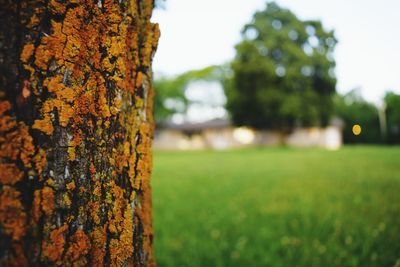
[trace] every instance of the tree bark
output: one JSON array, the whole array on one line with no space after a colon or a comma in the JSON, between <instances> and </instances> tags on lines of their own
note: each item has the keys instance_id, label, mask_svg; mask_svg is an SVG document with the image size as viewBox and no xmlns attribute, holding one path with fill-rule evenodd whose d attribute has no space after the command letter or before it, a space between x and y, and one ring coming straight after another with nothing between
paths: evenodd
<instances>
[{"instance_id":1,"label":"tree bark","mask_svg":"<svg viewBox=\"0 0 400 267\"><path fill-rule=\"evenodd\" d=\"M151 142L153 131L152 110L151 61L156 48L159 35L158 26L150 22L153 5L152 0L0 0L0 238L0 266L154 266L152 250L151 204L149 177L151 170Z\"/></svg>"}]
</instances>

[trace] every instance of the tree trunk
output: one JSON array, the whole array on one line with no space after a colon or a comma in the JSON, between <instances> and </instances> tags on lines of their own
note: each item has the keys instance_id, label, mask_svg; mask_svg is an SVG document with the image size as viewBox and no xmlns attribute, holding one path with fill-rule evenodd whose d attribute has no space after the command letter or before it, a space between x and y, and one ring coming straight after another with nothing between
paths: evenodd
<instances>
[{"instance_id":1,"label":"tree trunk","mask_svg":"<svg viewBox=\"0 0 400 267\"><path fill-rule=\"evenodd\" d=\"M0 0L0 204L0 266L110 266L143 266L154 265L152 250L151 204L149 179L151 168L151 140L153 132L152 110L151 61L156 48L159 33L158 26L149 22L153 7L152 0Z\"/></svg>"}]
</instances>

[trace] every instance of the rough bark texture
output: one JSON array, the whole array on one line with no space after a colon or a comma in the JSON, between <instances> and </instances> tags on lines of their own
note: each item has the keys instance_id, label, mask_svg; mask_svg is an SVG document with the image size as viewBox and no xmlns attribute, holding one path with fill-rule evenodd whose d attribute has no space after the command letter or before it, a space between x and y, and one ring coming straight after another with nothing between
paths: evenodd
<instances>
[{"instance_id":1,"label":"rough bark texture","mask_svg":"<svg viewBox=\"0 0 400 267\"><path fill-rule=\"evenodd\" d=\"M0 0L0 266L109 266L146 266L154 264L152 249L151 207L149 179L151 168L151 140L153 129L152 115L151 59L154 53L159 35L158 26L149 22L153 6L152 0L20 0Z\"/></svg>"}]
</instances>

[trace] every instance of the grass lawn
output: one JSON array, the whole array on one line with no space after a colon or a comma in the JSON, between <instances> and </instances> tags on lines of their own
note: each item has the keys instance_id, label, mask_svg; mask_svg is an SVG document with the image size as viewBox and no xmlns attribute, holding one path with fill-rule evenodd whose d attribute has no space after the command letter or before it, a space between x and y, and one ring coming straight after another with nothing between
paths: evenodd
<instances>
[{"instance_id":1,"label":"grass lawn","mask_svg":"<svg viewBox=\"0 0 400 267\"><path fill-rule=\"evenodd\" d=\"M155 244L155 254L159 266L203 266L275 266L279 267L312 266L328 267L333 266L370 266L389 267L400 266L400 148L356 146L335 151L290 149L284 148L236 150L219 152L211 151L183 152L154 152L153 193Z\"/></svg>"}]
</instances>

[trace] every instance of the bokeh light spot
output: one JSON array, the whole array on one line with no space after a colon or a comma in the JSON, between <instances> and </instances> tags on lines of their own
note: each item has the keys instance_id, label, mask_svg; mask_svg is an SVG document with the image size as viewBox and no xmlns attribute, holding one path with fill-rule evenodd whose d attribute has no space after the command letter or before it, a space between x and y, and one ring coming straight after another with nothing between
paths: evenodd
<instances>
[{"instance_id":1,"label":"bokeh light spot","mask_svg":"<svg viewBox=\"0 0 400 267\"><path fill-rule=\"evenodd\" d=\"M356 124L354 126L353 124L352 130L353 134L357 136L361 134L362 129L360 125Z\"/></svg>"}]
</instances>

